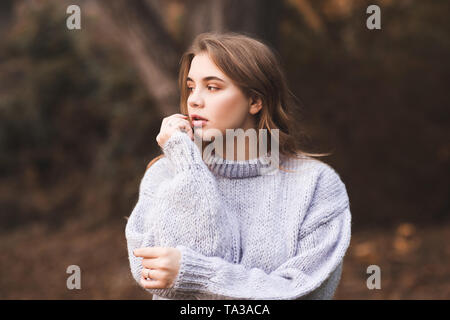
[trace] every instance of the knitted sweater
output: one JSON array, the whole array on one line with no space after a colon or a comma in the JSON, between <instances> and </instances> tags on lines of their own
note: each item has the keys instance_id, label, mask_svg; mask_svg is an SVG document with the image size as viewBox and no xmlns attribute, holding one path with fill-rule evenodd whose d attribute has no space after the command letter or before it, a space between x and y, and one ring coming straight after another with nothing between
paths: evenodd
<instances>
[{"instance_id":1,"label":"knitted sweater","mask_svg":"<svg viewBox=\"0 0 450 320\"><path fill-rule=\"evenodd\" d=\"M267 164L265 157L243 161L224 160L213 154L204 161L199 149L186 133L176 130L162 148L165 155L147 170L140 184L138 201L128 220L125 231L131 272L136 282L141 281L142 259L133 255L133 250L140 247L177 247L181 252L180 269L173 286L165 289L146 289L156 300L177 299L332 299L341 277L343 259L350 243L351 231L351 214L345 185L332 167L318 160L305 156L294 159L281 157L279 162L282 167L296 172L277 170L275 174L261 174L261 168Z\"/></svg>"}]
</instances>

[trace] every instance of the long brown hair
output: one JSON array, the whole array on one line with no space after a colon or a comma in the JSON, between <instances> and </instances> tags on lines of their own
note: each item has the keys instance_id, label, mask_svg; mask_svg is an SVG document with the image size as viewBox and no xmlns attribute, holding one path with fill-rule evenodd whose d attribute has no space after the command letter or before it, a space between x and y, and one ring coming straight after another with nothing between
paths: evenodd
<instances>
[{"instance_id":1,"label":"long brown hair","mask_svg":"<svg viewBox=\"0 0 450 320\"><path fill-rule=\"evenodd\" d=\"M290 91L276 51L261 40L243 34L231 32L222 33L212 32L198 34L190 47L181 57L178 83L180 90L180 110L182 114L188 114L187 100L189 93L186 81L194 55L206 52L219 69L232 80L234 84L240 88L246 97L260 98L262 102L262 109L255 115L258 125L258 129L267 129L270 135L272 129L279 129L279 154L287 157L296 158L301 156L318 157L328 156L330 154L318 153L311 153L301 150L293 133L295 123L293 111L297 107L295 95ZM164 155L162 154L155 158L148 164L147 169ZM269 149L271 137L268 137Z\"/></svg>"}]
</instances>

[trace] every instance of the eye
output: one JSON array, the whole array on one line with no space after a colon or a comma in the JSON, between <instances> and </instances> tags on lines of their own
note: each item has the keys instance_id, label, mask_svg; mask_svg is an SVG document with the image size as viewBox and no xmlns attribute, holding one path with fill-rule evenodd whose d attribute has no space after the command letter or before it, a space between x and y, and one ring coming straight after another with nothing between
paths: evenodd
<instances>
[{"instance_id":1,"label":"eye","mask_svg":"<svg viewBox=\"0 0 450 320\"><path fill-rule=\"evenodd\" d=\"M211 91L216 91L221 89L216 87L211 86L207 86L208 90ZM192 92L194 88L192 87L187 87L188 92Z\"/></svg>"}]
</instances>

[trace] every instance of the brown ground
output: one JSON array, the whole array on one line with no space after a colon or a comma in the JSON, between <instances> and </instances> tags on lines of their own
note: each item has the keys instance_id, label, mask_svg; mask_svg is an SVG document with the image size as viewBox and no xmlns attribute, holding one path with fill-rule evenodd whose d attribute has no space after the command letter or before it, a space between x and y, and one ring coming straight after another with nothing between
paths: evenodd
<instances>
[{"instance_id":1,"label":"brown ground","mask_svg":"<svg viewBox=\"0 0 450 320\"><path fill-rule=\"evenodd\" d=\"M0 299L147 299L151 297L136 285L129 272L124 237L124 222L94 228L80 222L71 222L56 232L48 232L44 227L32 226L0 236L0 268L1 272L0 285ZM446 225L423 228L405 223L393 229L353 232L352 242L345 260L344 269L340 285L336 293L335 299L450 299L450 248L447 243L450 238L450 226ZM66 267L73 264L81 266L81 290L67 290L66 285ZM366 267L374 263L381 267L381 290L369 290L366 286Z\"/></svg>"}]
</instances>

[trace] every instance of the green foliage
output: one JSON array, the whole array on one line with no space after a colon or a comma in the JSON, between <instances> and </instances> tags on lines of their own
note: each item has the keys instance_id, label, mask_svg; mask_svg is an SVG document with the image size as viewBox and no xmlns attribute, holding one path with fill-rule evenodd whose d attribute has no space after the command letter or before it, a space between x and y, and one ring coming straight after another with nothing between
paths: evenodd
<instances>
[{"instance_id":1,"label":"green foliage","mask_svg":"<svg viewBox=\"0 0 450 320\"><path fill-rule=\"evenodd\" d=\"M125 192L116 185L123 179L129 181L129 172L141 173L155 148L153 140L145 137L155 130L158 118L149 116L152 104L137 79L135 71L130 64L118 51L108 47L96 46L91 34L68 31L65 26L65 11L60 7L49 4L38 8L23 11L1 45L0 90L0 175L13 191L10 197L5 195L1 205L4 210L5 227L20 221L20 217L50 218L56 221L65 217L56 209L61 208L69 214L89 205L98 205L99 216L111 214L106 206L98 204L111 202L116 193ZM94 187L101 201L98 203L85 195ZM125 207L130 205L132 192L121 197ZM15 196L23 192L37 196L27 200ZM69 186L78 184L78 189ZM136 181L132 181L136 190Z\"/></svg>"}]
</instances>

